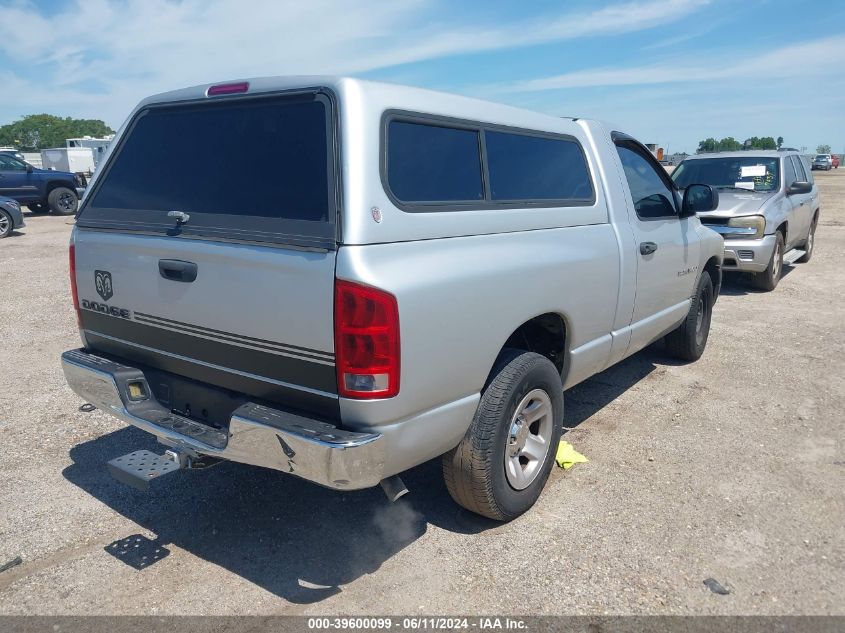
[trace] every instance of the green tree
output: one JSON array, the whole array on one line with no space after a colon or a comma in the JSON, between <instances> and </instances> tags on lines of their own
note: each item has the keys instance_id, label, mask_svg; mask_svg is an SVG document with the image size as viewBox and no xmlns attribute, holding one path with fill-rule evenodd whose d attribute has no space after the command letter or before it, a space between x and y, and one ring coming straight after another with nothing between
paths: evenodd
<instances>
[{"instance_id":1,"label":"green tree","mask_svg":"<svg viewBox=\"0 0 845 633\"><path fill-rule=\"evenodd\" d=\"M98 137L111 134L115 132L101 120L63 118L47 114L35 114L25 116L21 119L6 125L0 126L0 146L14 146L24 151L36 151L47 148L58 147L64 147L66 139L75 137L90 136Z\"/></svg>"},{"instance_id":2,"label":"green tree","mask_svg":"<svg viewBox=\"0 0 845 633\"><path fill-rule=\"evenodd\" d=\"M782 146L784 142L784 140L782 136L779 136L777 139L777 149L780 149Z\"/></svg>"},{"instance_id":3,"label":"green tree","mask_svg":"<svg viewBox=\"0 0 845 633\"><path fill-rule=\"evenodd\" d=\"M773 137L763 137L759 139L759 146L754 148L757 149L770 150L774 150L778 148L778 145Z\"/></svg>"},{"instance_id":4,"label":"green tree","mask_svg":"<svg viewBox=\"0 0 845 633\"><path fill-rule=\"evenodd\" d=\"M700 141L697 153L701 153L712 152L718 151L718 141L714 138L711 137L704 140Z\"/></svg>"},{"instance_id":5,"label":"green tree","mask_svg":"<svg viewBox=\"0 0 845 633\"><path fill-rule=\"evenodd\" d=\"M727 137L720 140L718 144L718 151L736 151L742 149L742 144L733 137Z\"/></svg>"},{"instance_id":6,"label":"green tree","mask_svg":"<svg viewBox=\"0 0 845 633\"><path fill-rule=\"evenodd\" d=\"M830 154L831 152L831 146L827 144L821 144L823 145L819 145L816 149L816 153L819 154Z\"/></svg>"}]
</instances>

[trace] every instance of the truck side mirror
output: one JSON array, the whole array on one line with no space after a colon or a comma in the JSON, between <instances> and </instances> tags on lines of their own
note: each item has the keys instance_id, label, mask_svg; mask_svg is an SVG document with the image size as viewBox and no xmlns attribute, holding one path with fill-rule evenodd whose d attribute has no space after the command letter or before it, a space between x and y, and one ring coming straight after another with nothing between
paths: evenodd
<instances>
[{"instance_id":1,"label":"truck side mirror","mask_svg":"<svg viewBox=\"0 0 845 633\"><path fill-rule=\"evenodd\" d=\"M26 172L28 173L32 173L33 171L33 167L31 164L27 163L26 164Z\"/></svg>"},{"instance_id":2,"label":"truck side mirror","mask_svg":"<svg viewBox=\"0 0 845 633\"><path fill-rule=\"evenodd\" d=\"M699 212L705 212L714 210L718 207L719 201L719 193L714 187L704 184L691 184L684 191L682 204L681 217L690 217Z\"/></svg>"},{"instance_id":3,"label":"truck side mirror","mask_svg":"<svg viewBox=\"0 0 845 633\"><path fill-rule=\"evenodd\" d=\"M787 189L787 195L802 194L806 194L811 192L812 188L812 184L806 181L797 181L792 183Z\"/></svg>"}]
</instances>

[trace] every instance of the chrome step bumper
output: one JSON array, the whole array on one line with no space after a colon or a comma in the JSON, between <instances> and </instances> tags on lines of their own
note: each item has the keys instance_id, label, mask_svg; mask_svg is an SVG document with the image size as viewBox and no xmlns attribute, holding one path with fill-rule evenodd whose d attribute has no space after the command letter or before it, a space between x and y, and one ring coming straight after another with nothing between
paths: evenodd
<instances>
[{"instance_id":1,"label":"chrome step bumper","mask_svg":"<svg viewBox=\"0 0 845 633\"><path fill-rule=\"evenodd\" d=\"M325 422L250 402L243 405L232 413L228 430L219 430L171 412L155 399L143 373L140 369L112 361L81 350L71 350L62 354L63 371L70 388L87 402L128 423L155 435L166 445L190 452L283 471L331 488L351 490L375 486L382 480L385 461L385 442L382 434L345 431Z\"/></svg>"}]
</instances>

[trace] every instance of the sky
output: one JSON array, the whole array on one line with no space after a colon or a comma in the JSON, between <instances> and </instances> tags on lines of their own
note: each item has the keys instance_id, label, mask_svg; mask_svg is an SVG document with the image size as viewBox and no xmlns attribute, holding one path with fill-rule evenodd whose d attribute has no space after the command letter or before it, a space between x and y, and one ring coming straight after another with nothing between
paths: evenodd
<instances>
[{"instance_id":1,"label":"sky","mask_svg":"<svg viewBox=\"0 0 845 633\"><path fill-rule=\"evenodd\" d=\"M0 125L32 113L100 119L117 129L138 101L151 94L196 84L256 76L306 74L342 74L454 92L557 115L604 119L647 143L656 143L668 150L693 152L704 137L783 136L785 145L813 151L822 142L845 154L845 3L840 0L533 0L529 2L495 0L0 0Z\"/></svg>"}]
</instances>

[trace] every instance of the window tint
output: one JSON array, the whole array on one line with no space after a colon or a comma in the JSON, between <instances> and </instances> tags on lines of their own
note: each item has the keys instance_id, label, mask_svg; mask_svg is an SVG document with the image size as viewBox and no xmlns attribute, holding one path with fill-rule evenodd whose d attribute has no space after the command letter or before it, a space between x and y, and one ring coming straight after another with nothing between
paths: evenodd
<instances>
[{"instance_id":1,"label":"window tint","mask_svg":"<svg viewBox=\"0 0 845 633\"><path fill-rule=\"evenodd\" d=\"M673 194L652 165L646 158L625 146L621 145L617 148L626 178L628 182L637 215L642 219L658 218L677 215L673 200Z\"/></svg>"},{"instance_id":2,"label":"window tint","mask_svg":"<svg viewBox=\"0 0 845 633\"><path fill-rule=\"evenodd\" d=\"M533 200L583 200L592 198L593 192L585 159L577 143L568 140L548 138L485 130L485 139L492 199L502 201Z\"/></svg>"},{"instance_id":3,"label":"window tint","mask_svg":"<svg viewBox=\"0 0 845 633\"><path fill-rule=\"evenodd\" d=\"M785 187L790 187L797 179L795 168L792 161L789 156L784 158L785 183Z\"/></svg>"},{"instance_id":4,"label":"window tint","mask_svg":"<svg viewBox=\"0 0 845 633\"><path fill-rule=\"evenodd\" d=\"M109 211L98 216L114 215L125 219L127 215L113 210L132 210L138 220L146 211L147 220L165 221L162 214L148 213L178 210L191 214L190 229L201 223L221 225L221 216L251 217L320 222L328 220L330 204L327 110L323 100L297 97L276 97L271 99L241 100L224 103L152 108L139 118L124 141L89 206Z\"/></svg>"},{"instance_id":5,"label":"window tint","mask_svg":"<svg viewBox=\"0 0 845 633\"><path fill-rule=\"evenodd\" d=\"M6 155L0 155L0 170L9 171L26 171L26 164L10 156Z\"/></svg>"},{"instance_id":6,"label":"window tint","mask_svg":"<svg viewBox=\"0 0 845 633\"><path fill-rule=\"evenodd\" d=\"M481 169L478 131L393 120L389 123L387 146L387 175L390 189L398 199L405 202L466 201L478 201L484 198Z\"/></svg>"},{"instance_id":7,"label":"window tint","mask_svg":"<svg viewBox=\"0 0 845 633\"><path fill-rule=\"evenodd\" d=\"M798 156L793 155L790 157L793 162L797 180L802 181L806 181L807 179L806 173L804 171L804 167L802 162Z\"/></svg>"}]
</instances>

